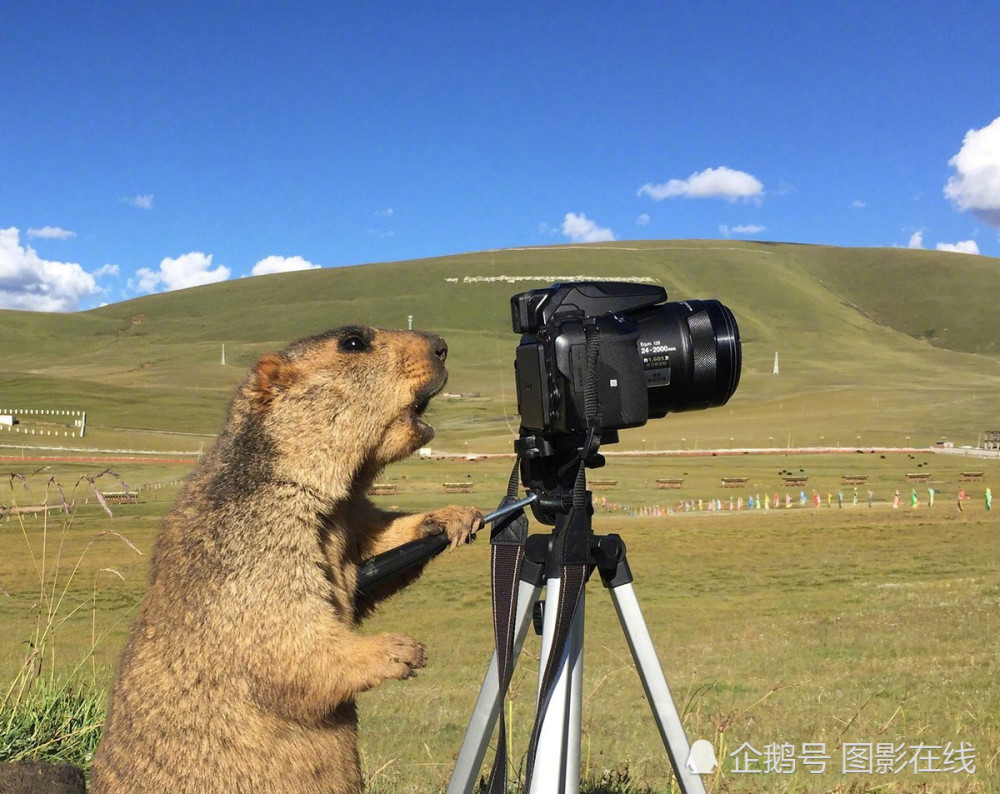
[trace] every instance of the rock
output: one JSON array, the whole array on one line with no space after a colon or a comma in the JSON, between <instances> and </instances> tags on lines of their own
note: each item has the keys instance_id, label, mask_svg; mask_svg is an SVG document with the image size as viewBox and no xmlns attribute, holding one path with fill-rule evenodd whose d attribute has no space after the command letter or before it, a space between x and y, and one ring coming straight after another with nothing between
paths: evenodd
<instances>
[{"instance_id":1,"label":"rock","mask_svg":"<svg viewBox=\"0 0 1000 794\"><path fill-rule=\"evenodd\" d=\"M79 768L70 764L55 764L32 762L0 764L0 794L86 794L85 776Z\"/></svg>"}]
</instances>

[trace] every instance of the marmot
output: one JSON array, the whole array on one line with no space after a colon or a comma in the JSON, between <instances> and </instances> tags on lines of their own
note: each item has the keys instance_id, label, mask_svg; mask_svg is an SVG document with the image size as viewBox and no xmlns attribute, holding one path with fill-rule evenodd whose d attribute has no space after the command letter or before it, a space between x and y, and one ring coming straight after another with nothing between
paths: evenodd
<instances>
[{"instance_id":1,"label":"marmot","mask_svg":"<svg viewBox=\"0 0 1000 794\"><path fill-rule=\"evenodd\" d=\"M93 762L92 794L254 792L359 792L362 784L356 737L356 695L389 679L406 679L426 663L424 646L404 634L360 635L355 628L375 603L415 579L419 571L387 584L361 602L355 594L359 562L419 537L445 532L454 547L473 538L483 518L477 509L453 506L423 515L383 513L366 498L366 492L385 465L406 457L433 438L433 429L420 418L428 403L446 384L446 343L436 335L351 326L299 341L281 352L262 356L234 396L223 431L188 481L164 521L152 557L149 588L132 626L113 689L103 737Z\"/></svg>"}]
</instances>

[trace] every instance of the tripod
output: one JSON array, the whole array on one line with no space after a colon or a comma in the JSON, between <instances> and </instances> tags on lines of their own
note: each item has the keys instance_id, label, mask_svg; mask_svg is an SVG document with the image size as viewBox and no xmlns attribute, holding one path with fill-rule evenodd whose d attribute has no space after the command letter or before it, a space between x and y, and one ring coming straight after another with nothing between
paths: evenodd
<instances>
[{"instance_id":1,"label":"tripod","mask_svg":"<svg viewBox=\"0 0 1000 794\"><path fill-rule=\"evenodd\" d=\"M507 681L519 655L544 583L546 607L556 606L563 583L556 551L560 533L584 534L588 571L597 570L610 595L673 769L683 794L705 794L702 780L686 766L690 748L632 586L633 578L627 561L625 544L618 535L595 536L590 532L591 492L583 490L583 464L573 487L577 494L586 493L585 520L563 521L567 513L567 467L549 447L542 454L521 458L526 480L539 488L532 493L534 514L543 522L557 524L554 533L527 536L514 607L513 654ZM539 710L544 709L534 754L537 764L529 756L530 794L579 794L584 628L584 588L581 592L558 662L556 675L547 693L540 679ZM480 692L447 790L448 794L472 794L502 706L498 653L494 652ZM541 670L545 669L559 630L557 608L544 608L542 621ZM603 465L603 457L584 443L580 456L588 469ZM538 449L537 439L523 440L518 453Z\"/></svg>"}]
</instances>

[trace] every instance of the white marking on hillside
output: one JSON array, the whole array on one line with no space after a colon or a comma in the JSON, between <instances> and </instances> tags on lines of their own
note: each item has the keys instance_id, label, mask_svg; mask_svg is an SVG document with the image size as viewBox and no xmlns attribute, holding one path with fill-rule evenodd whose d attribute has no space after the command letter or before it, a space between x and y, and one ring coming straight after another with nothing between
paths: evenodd
<instances>
[{"instance_id":1,"label":"white marking on hillside","mask_svg":"<svg viewBox=\"0 0 1000 794\"><path fill-rule=\"evenodd\" d=\"M443 279L449 283L461 283L465 284L484 283L505 283L512 284L522 282L532 282L536 281L551 282L586 281L615 282L646 283L655 284L660 282L650 277L607 276L569 275L538 275L522 276L499 275L495 276L477 276L451 277Z\"/></svg>"},{"instance_id":2,"label":"white marking on hillside","mask_svg":"<svg viewBox=\"0 0 1000 794\"><path fill-rule=\"evenodd\" d=\"M522 247L511 249L490 249L488 253L515 253L527 251L556 251L570 249L574 250L595 251L619 250L630 251L647 251L672 250L695 251L729 251L767 255L773 255L773 251L756 248L749 248L732 246L630 246L594 245L570 245L548 246Z\"/></svg>"},{"instance_id":3,"label":"white marking on hillside","mask_svg":"<svg viewBox=\"0 0 1000 794\"><path fill-rule=\"evenodd\" d=\"M774 251L732 246L658 246L648 247L596 245L565 245L556 247L550 246L522 247L514 249L491 249L483 253L498 254L513 254L524 252L563 250L598 251L619 250L630 251L726 251L772 256ZM660 280L649 277L613 277L604 275L596 276L577 275L569 276L519 276L500 275L491 277L481 276L449 277L443 279L448 283L461 283L465 284L482 283L513 283L536 281L552 282L569 281L621 281L633 283L646 283L659 284Z\"/></svg>"}]
</instances>

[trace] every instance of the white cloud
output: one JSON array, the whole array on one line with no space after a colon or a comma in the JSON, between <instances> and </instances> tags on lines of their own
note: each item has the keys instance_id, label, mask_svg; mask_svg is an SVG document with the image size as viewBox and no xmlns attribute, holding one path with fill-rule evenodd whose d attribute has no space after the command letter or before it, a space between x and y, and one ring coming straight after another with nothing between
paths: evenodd
<instances>
[{"instance_id":1,"label":"white cloud","mask_svg":"<svg viewBox=\"0 0 1000 794\"><path fill-rule=\"evenodd\" d=\"M146 268L141 268L136 271L136 280L129 279L128 285L130 289L134 289L141 293L151 293L156 292L161 279L158 273Z\"/></svg>"},{"instance_id":2,"label":"white cloud","mask_svg":"<svg viewBox=\"0 0 1000 794\"><path fill-rule=\"evenodd\" d=\"M157 292L162 285L163 291L169 291L219 282L228 279L231 271L222 265L212 268L212 255L199 252L191 252L176 258L163 258L157 271L146 268L142 268L136 271L137 282L129 284L139 292L148 293Z\"/></svg>"},{"instance_id":3,"label":"white cloud","mask_svg":"<svg viewBox=\"0 0 1000 794\"><path fill-rule=\"evenodd\" d=\"M749 235L759 234L766 231L766 226L758 224L744 224L731 227L727 225L720 225L720 231L723 235L728 236L732 234Z\"/></svg>"},{"instance_id":4,"label":"white cloud","mask_svg":"<svg viewBox=\"0 0 1000 794\"><path fill-rule=\"evenodd\" d=\"M124 199L125 202L134 207L145 210L153 210L154 194L140 194L135 196Z\"/></svg>"},{"instance_id":5,"label":"white cloud","mask_svg":"<svg viewBox=\"0 0 1000 794\"><path fill-rule=\"evenodd\" d=\"M21 247L19 230L15 227L0 230L0 308L40 311L76 311L82 298L99 292L94 276L86 271L77 263L68 263L41 259L30 246Z\"/></svg>"},{"instance_id":6,"label":"white cloud","mask_svg":"<svg viewBox=\"0 0 1000 794\"><path fill-rule=\"evenodd\" d=\"M614 241L616 239L611 229L598 226L595 222L587 218L583 213L577 214L571 212L566 214L561 229L563 235L569 238L572 242L583 243Z\"/></svg>"},{"instance_id":7,"label":"white cloud","mask_svg":"<svg viewBox=\"0 0 1000 794\"><path fill-rule=\"evenodd\" d=\"M862 209L866 208L867 204L864 200L854 200L851 205L852 208L857 209Z\"/></svg>"},{"instance_id":8,"label":"white cloud","mask_svg":"<svg viewBox=\"0 0 1000 794\"><path fill-rule=\"evenodd\" d=\"M32 239L36 238L47 239L56 239L63 240L73 238L77 236L75 232L57 227L46 226L41 228L29 228L27 231L27 237Z\"/></svg>"},{"instance_id":9,"label":"white cloud","mask_svg":"<svg viewBox=\"0 0 1000 794\"><path fill-rule=\"evenodd\" d=\"M748 173L720 166L691 174L686 180L672 179L665 183L659 184L646 183L638 190L638 195L647 195L656 202L671 197L698 198L723 198L730 201L743 200L754 200L759 202L763 194L763 185L757 178Z\"/></svg>"},{"instance_id":10,"label":"white cloud","mask_svg":"<svg viewBox=\"0 0 1000 794\"><path fill-rule=\"evenodd\" d=\"M953 244L945 243L936 243L936 250L941 251L945 251L968 254L979 254L980 250L977 244L974 240L965 240Z\"/></svg>"},{"instance_id":11,"label":"white cloud","mask_svg":"<svg viewBox=\"0 0 1000 794\"><path fill-rule=\"evenodd\" d=\"M115 264L105 264L93 273L94 277L114 276L118 276L120 272L119 266Z\"/></svg>"},{"instance_id":12,"label":"white cloud","mask_svg":"<svg viewBox=\"0 0 1000 794\"><path fill-rule=\"evenodd\" d=\"M648 226L651 220L649 215L645 213L641 213L636 219L636 224L640 226Z\"/></svg>"},{"instance_id":13,"label":"white cloud","mask_svg":"<svg viewBox=\"0 0 1000 794\"><path fill-rule=\"evenodd\" d=\"M943 192L962 212L968 210L976 217L987 224L1000 228L1000 116L982 129L968 131L964 137L962 146L957 154L948 161L955 170L955 174L948 179Z\"/></svg>"},{"instance_id":14,"label":"white cloud","mask_svg":"<svg viewBox=\"0 0 1000 794\"><path fill-rule=\"evenodd\" d=\"M392 218L394 215L394 209L390 207L382 210L377 211L374 213L376 217L387 218Z\"/></svg>"},{"instance_id":15,"label":"white cloud","mask_svg":"<svg viewBox=\"0 0 1000 794\"><path fill-rule=\"evenodd\" d=\"M252 269L251 275L255 276L304 270L319 269L322 265L315 264L299 256L287 257L272 255L257 262Z\"/></svg>"},{"instance_id":16,"label":"white cloud","mask_svg":"<svg viewBox=\"0 0 1000 794\"><path fill-rule=\"evenodd\" d=\"M917 230L912 234L908 243L908 248L913 249L923 249L923 230Z\"/></svg>"}]
</instances>

